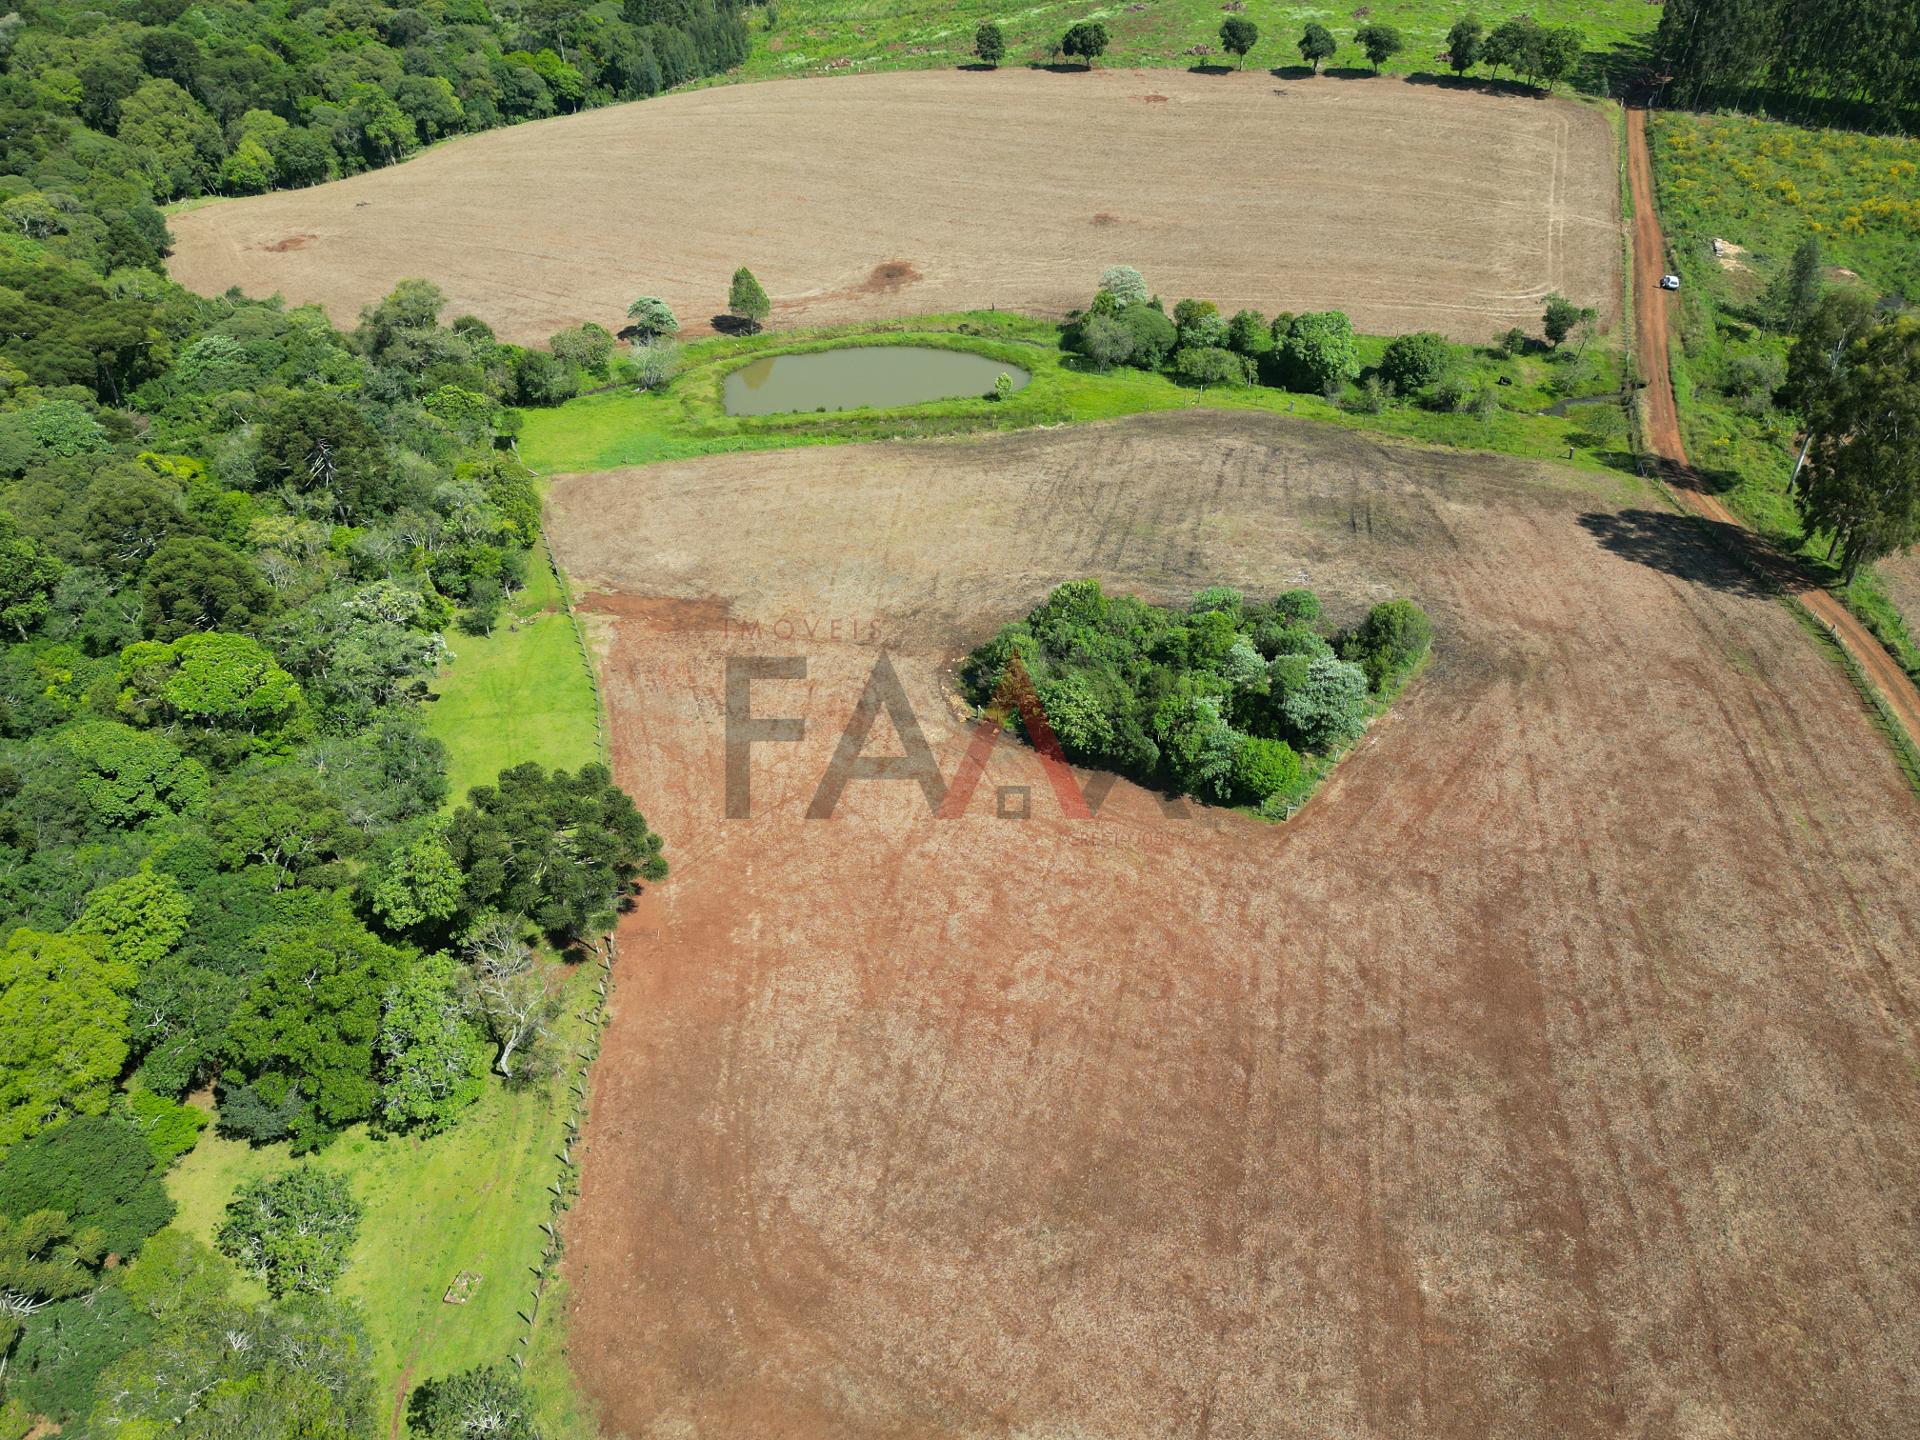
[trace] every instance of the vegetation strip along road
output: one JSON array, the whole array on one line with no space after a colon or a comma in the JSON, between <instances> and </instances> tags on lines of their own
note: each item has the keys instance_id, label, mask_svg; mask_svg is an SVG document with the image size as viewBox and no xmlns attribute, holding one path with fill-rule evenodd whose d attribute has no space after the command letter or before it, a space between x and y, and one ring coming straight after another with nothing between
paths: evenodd
<instances>
[{"instance_id":1,"label":"vegetation strip along road","mask_svg":"<svg viewBox=\"0 0 1920 1440\"><path fill-rule=\"evenodd\" d=\"M1855 659L1913 742L1920 745L1920 691L1882 644L1833 594L1810 579L1802 567L1762 538L1701 485L1686 456L1669 369L1666 292L1658 285L1666 269L1666 248L1655 207L1645 109L1635 107L1627 112L1629 178L1634 208L1634 316L1637 351L1646 381L1645 441L1675 493L1694 514L1741 532L1741 548L1782 592L1803 605Z\"/></svg>"}]
</instances>

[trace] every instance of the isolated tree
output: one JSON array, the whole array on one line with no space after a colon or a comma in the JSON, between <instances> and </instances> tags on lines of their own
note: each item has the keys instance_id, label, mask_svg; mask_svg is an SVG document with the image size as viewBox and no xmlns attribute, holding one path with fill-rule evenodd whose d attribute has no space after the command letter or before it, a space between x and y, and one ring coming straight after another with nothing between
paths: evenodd
<instances>
[{"instance_id":1,"label":"isolated tree","mask_svg":"<svg viewBox=\"0 0 1920 1440\"><path fill-rule=\"evenodd\" d=\"M1367 56L1377 74L1385 61L1404 48L1404 41L1399 31L1394 27L1383 23L1371 22L1357 30L1355 39Z\"/></svg>"},{"instance_id":2,"label":"isolated tree","mask_svg":"<svg viewBox=\"0 0 1920 1440\"><path fill-rule=\"evenodd\" d=\"M1436 332L1417 332L1397 337L1385 347L1380 366L1381 375L1401 395L1409 394L1437 379L1447 361L1449 350L1445 338Z\"/></svg>"},{"instance_id":3,"label":"isolated tree","mask_svg":"<svg viewBox=\"0 0 1920 1440\"><path fill-rule=\"evenodd\" d=\"M666 302L654 296L641 296L630 303L626 313L640 339L649 339L674 335L679 329L679 322Z\"/></svg>"},{"instance_id":4,"label":"isolated tree","mask_svg":"<svg viewBox=\"0 0 1920 1440\"><path fill-rule=\"evenodd\" d=\"M470 931L464 947L469 967L461 985L472 1008L481 1018L497 1049L494 1069L510 1081L541 1069L540 1059L549 1027L560 1011L561 996L550 969L541 963L521 937L519 925L511 918L492 913ZM530 1067L522 1057L530 1054L536 1059Z\"/></svg>"},{"instance_id":5,"label":"isolated tree","mask_svg":"<svg viewBox=\"0 0 1920 1440\"><path fill-rule=\"evenodd\" d=\"M344 1175L307 1164L270 1176L262 1176L242 1186L227 1207L227 1214L216 1234L216 1246L243 1269L260 1278L275 1298L292 1293L326 1294L347 1267L364 1212Z\"/></svg>"},{"instance_id":6,"label":"isolated tree","mask_svg":"<svg viewBox=\"0 0 1920 1440\"><path fill-rule=\"evenodd\" d=\"M989 67L997 67L1005 55L1005 42L1001 28L996 22L989 21L981 23L975 32L974 53L981 63Z\"/></svg>"},{"instance_id":7,"label":"isolated tree","mask_svg":"<svg viewBox=\"0 0 1920 1440\"><path fill-rule=\"evenodd\" d=\"M1081 21L1070 27L1065 33L1061 42L1062 53L1070 57L1082 57L1086 69L1090 70L1095 60L1107 50L1109 43L1109 34L1104 24L1098 21Z\"/></svg>"},{"instance_id":8,"label":"isolated tree","mask_svg":"<svg viewBox=\"0 0 1920 1440\"><path fill-rule=\"evenodd\" d=\"M1318 22L1310 22L1305 26L1297 47L1302 57L1312 68L1316 75L1323 61L1332 57L1337 52L1337 43L1331 32Z\"/></svg>"},{"instance_id":9,"label":"isolated tree","mask_svg":"<svg viewBox=\"0 0 1920 1440\"><path fill-rule=\"evenodd\" d=\"M1543 331L1549 343L1556 348L1560 345L1581 321L1587 312L1574 304L1564 296L1556 292L1546 297L1543 315Z\"/></svg>"},{"instance_id":10,"label":"isolated tree","mask_svg":"<svg viewBox=\"0 0 1920 1440\"><path fill-rule=\"evenodd\" d=\"M1234 14L1227 17L1221 24L1219 33L1222 46L1225 51L1235 56L1242 69L1246 56L1258 41L1258 26L1243 15Z\"/></svg>"},{"instance_id":11,"label":"isolated tree","mask_svg":"<svg viewBox=\"0 0 1920 1440\"><path fill-rule=\"evenodd\" d=\"M1549 90L1572 75L1578 66L1585 50L1584 36L1570 27L1543 28L1538 33L1531 51L1531 75L1535 82L1542 83Z\"/></svg>"},{"instance_id":12,"label":"isolated tree","mask_svg":"<svg viewBox=\"0 0 1920 1440\"><path fill-rule=\"evenodd\" d=\"M1776 329L1798 330L1819 301L1822 288L1821 276L1822 254L1818 233L1809 232L1796 248L1787 267L1776 274L1766 294L1764 307Z\"/></svg>"},{"instance_id":13,"label":"isolated tree","mask_svg":"<svg viewBox=\"0 0 1920 1440\"><path fill-rule=\"evenodd\" d=\"M449 824L448 846L468 879L468 898L473 907L524 916L543 932L569 942L606 929L639 879L660 879L667 873L659 836L651 832L629 796L615 786L605 765L586 765L576 772L547 772L535 763L503 770L496 785L475 787Z\"/></svg>"},{"instance_id":14,"label":"isolated tree","mask_svg":"<svg viewBox=\"0 0 1920 1440\"><path fill-rule=\"evenodd\" d=\"M507 1364L473 1368L420 1386L409 1412L410 1431L429 1440L541 1440L532 1397L519 1372Z\"/></svg>"},{"instance_id":15,"label":"isolated tree","mask_svg":"<svg viewBox=\"0 0 1920 1440\"><path fill-rule=\"evenodd\" d=\"M768 295L751 271L743 266L736 270L732 279L729 293L728 313L748 323L755 331L770 317L771 305Z\"/></svg>"},{"instance_id":16,"label":"isolated tree","mask_svg":"<svg viewBox=\"0 0 1920 1440\"><path fill-rule=\"evenodd\" d=\"M1920 542L1920 354L1920 320L1909 316L1878 324L1850 344L1840 368L1806 419L1813 439L1794 499L1807 530L1824 530L1832 537L1828 554L1838 553L1843 577L1850 584L1865 564Z\"/></svg>"},{"instance_id":17,"label":"isolated tree","mask_svg":"<svg viewBox=\"0 0 1920 1440\"><path fill-rule=\"evenodd\" d=\"M1462 76L1480 61L1485 28L1477 16L1469 14L1456 21L1449 31L1447 43L1449 64L1455 73Z\"/></svg>"},{"instance_id":18,"label":"isolated tree","mask_svg":"<svg viewBox=\"0 0 1920 1440\"><path fill-rule=\"evenodd\" d=\"M1308 312L1294 318L1280 347L1280 357L1290 388L1313 393L1331 393L1359 373L1360 365L1351 322L1342 311Z\"/></svg>"}]
</instances>

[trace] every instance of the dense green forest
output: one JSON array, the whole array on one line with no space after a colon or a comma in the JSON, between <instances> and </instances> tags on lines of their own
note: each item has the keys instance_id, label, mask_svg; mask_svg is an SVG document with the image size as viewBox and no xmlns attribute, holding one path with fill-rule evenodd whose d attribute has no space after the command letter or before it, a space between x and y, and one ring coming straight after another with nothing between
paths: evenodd
<instances>
[{"instance_id":1,"label":"dense green forest","mask_svg":"<svg viewBox=\"0 0 1920 1440\"><path fill-rule=\"evenodd\" d=\"M549 1072L557 977L539 947L576 945L601 932L638 881L664 872L660 841L601 766L564 774L518 765L464 797L448 795L446 755L417 713L452 632L488 633L527 575L538 533L538 493L512 448L513 406L557 399L616 362L612 335L591 325L555 337L556 354L504 345L471 316L445 323L435 287L410 280L343 334L316 309L187 294L157 270L166 232L143 180L118 175L94 133L70 121L7 216L50 215L0 244L0 955L0 1423L39 1414L73 1435L356 1435L368 1432L373 1386L358 1321L326 1296L358 1229L357 1206L297 1165L239 1196L218 1245L271 1299L233 1299L228 1264L170 1231L154 1257L140 1253L173 1212L159 1178L208 1121L188 1093L209 1090L226 1135L310 1152L358 1122L388 1134L431 1134L492 1086L528 1083ZM488 1372L444 1402L494 1405L512 1377Z\"/></svg>"},{"instance_id":2,"label":"dense green forest","mask_svg":"<svg viewBox=\"0 0 1920 1440\"><path fill-rule=\"evenodd\" d=\"M1920 108L1920 10L1906 0L1855 0L1846 4L1816 4L1806 0L1666 0L1654 45L1671 100L1686 106L1745 102L1763 95L1790 112L1820 101L1851 102L1893 121Z\"/></svg>"},{"instance_id":3,"label":"dense green forest","mask_svg":"<svg viewBox=\"0 0 1920 1440\"><path fill-rule=\"evenodd\" d=\"M481 0L434 0L418 6L388 6L369 0L138 0L101 5L72 0L39 0L0 18L0 200L8 217L29 234L84 234L90 260L148 264L161 241L141 202L302 186L392 163L443 137L645 96L738 65L747 53L746 29L736 0L613 0L588 6L569 0L528 0L491 9Z\"/></svg>"}]
</instances>

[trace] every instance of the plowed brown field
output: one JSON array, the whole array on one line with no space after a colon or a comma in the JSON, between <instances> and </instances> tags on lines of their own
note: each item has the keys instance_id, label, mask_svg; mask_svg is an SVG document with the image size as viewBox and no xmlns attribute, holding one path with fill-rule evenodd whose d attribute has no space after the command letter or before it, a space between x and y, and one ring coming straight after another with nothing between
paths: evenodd
<instances>
[{"instance_id":1,"label":"plowed brown field","mask_svg":"<svg viewBox=\"0 0 1920 1440\"><path fill-rule=\"evenodd\" d=\"M1543 294L1556 288L1612 317L1619 309L1621 246L1614 136L1602 111L1568 102L1494 97L1383 78L1281 82L1262 74L1207 76L1164 71L1051 74L1021 70L987 74L924 72L722 87L492 132L442 146L406 164L316 188L210 205L173 216L175 279L207 294L230 288L321 303L344 325L404 277L428 277L509 339L530 343L583 319L616 326L635 294L660 294L693 331L722 309L733 269L749 264L774 298L776 322L837 322L988 306L1054 314L1085 302L1101 267L1134 263L1170 301L1189 294L1268 311L1340 306L1365 330L1388 333L1431 327L1473 341L1518 323L1537 329Z\"/></svg>"},{"instance_id":2,"label":"plowed brown field","mask_svg":"<svg viewBox=\"0 0 1920 1440\"><path fill-rule=\"evenodd\" d=\"M631 1437L1754 1436L1911 1434L1920 1339L1914 1197L1920 1193L1920 808L1838 669L1700 533L1640 492L1525 463L1408 450L1275 418L1207 413L961 444L881 445L724 457L555 483L551 534L594 615L620 776L669 840L675 871L625 924L615 1011L597 1067L582 1199L567 1228L574 1361L610 1432ZM1163 598L1220 580L1262 593L1306 580L1347 620L1378 596L1411 594L1435 615L1436 660L1303 814L1281 829L1207 811L1179 819L1123 783L1090 820L1064 820L1030 751L1002 746L962 819L932 819L916 786L857 780L830 821L802 815L875 657L885 648L949 780L969 737L945 698L950 661L1062 579L1088 574ZM804 740L754 747L755 816L722 819L725 658L805 655L807 679L756 684L755 713L806 719ZM896 748L882 719L868 749Z\"/></svg>"}]
</instances>

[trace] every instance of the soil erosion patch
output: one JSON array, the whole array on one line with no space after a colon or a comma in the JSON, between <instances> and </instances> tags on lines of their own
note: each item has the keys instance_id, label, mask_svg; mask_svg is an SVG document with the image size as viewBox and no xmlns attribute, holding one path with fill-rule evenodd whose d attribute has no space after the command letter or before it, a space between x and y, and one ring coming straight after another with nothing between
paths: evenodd
<instances>
[{"instance_id":1,"label":"soil erosion patch","mask_svg":"<svg viewBox=\"0 0 1920 1440\"><path fill-rule=\"evenodd\" d=\"M1638 490L1518 462L1407 450L1271 417L1200 414L949 444L812 448L557 480L551 534L593 613L620 776L672 843L675 872L626 924L618 999L597 1072L582 1201L568 1224L574 1359L611 1433L750 1437L1796 1434L1905 1431L1920 1330L1910 1198L1920 1184L1920 1054L1913 1009L1920 941L1920 808L1839 671L1694 528ZM1166 599L1227 579L1258 593L1307 582L1343 621L1390 593L1417 597L1435 617L1436 660L1300 818L1280 829L1212 811L1178 819L1122 781L1092 820L1064 820L1031 750L1002 744L962 818L936 821L916 784L853 781L831 820L803 817L882 648L949 781L970 735L948 703L950 662L1069 577ZM724 820L726 660L803 656L806 678L754 682L754 714L805 719L802 739L752 748L752 818ZM900 754L894 720L880 718L867 749Z\"/></svg>"},{"instance_id":2,"label":"soil erosion patch","mask_svg":"<svg viewBox=\"0 0 1920 1440\"><path fill-rule=\"evenodd\" d=\"M439 147L406 164L328 185L200 207L174 216L173 276L205 294L240 288L323 305L343 325L405 277L427 277L512 341L532 343L583 319L613 326L637 293L658 294L696 332L721 308L734 267L749 264L774 298L776 323L837 322L989 306L1053 314L1085 303L1102 266L1134 263L1170 302L1189 294L1268 311L1344 307L1363 330L1390 333L1426 328L1477 341L1517 323L1537 328L1543 294L1556 289L1611 316L1621 284L1614 135L1602 111L1569 103L1461 93L1389 79L1293 85L1276 97L1269 76L1155 74L1168 104L1139 104L1139 76L1117 71L1068 76L1022 71L987 74L927 72L719 87L486 133ZM1123 217L1092 232L1088 216Z\"/></svg>"}]
</instances>

